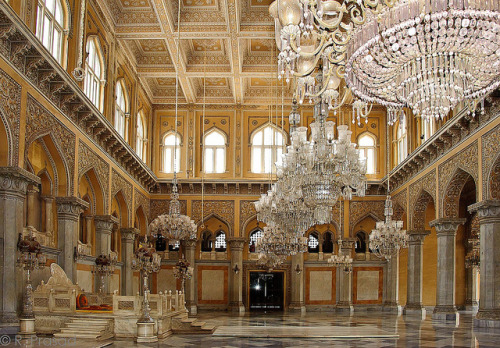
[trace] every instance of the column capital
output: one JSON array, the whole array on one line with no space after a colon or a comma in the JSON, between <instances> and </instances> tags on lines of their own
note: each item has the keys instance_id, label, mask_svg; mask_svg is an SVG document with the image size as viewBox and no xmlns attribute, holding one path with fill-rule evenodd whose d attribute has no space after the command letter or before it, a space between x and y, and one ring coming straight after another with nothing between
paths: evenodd
<instances>
[{"instance_id":1,"label":"column capital","mask_svg":"<svg viewBox=\"0 0 500 348\"><path fill-rule=\"evenodd\" d=\"M434 227L435 227L437 235L455 235L457 231L458 227L466 222L466 218L440 218L429 222L429 226Z\"/></svg>"},{"instance_id":2,"label":"column capital","mask_svg":"<svg viewBox=\"0 0 500 348\"><path fill-rule=\"evenodd\" d=\"M345 251L348 250L352 249L356 241L356 239L354 238L347 238L343 239L338 239L337 242L340 248Z\"/></svg>"},{"instance_id":3,"label":"column capital","mask_svg":"<svg viewBox=\"0 0 500 348\"><path fill-rule=\"evenodd\" d=\"M41 196L42 200L43 200L47 203L51 203L53 202L55 198L53 196L47 195L43 195Z\"/></svg>"},{"instance_id":4,"label":"column capital","mask_svg":"<svg viewBox=\"0 0 500 348\"><path fill-rule=\"evenodd\" d=\"M242 251L244 247L246 240L244 237L234 237L230 238L226 241L229 243L230 249L232 251Z\"/></svg>"},{"instance_id":5,"label":"column capital","mask_svg":"<svg viewBox=\"0 0 500 348\"><path fill-rule=\"evenodd\" d=\"M187 250L189 247L190 249L194 249L196 247L196 243L197 243L196 239L190 239L183 241L183 243Z\"/></svg>"},{"instance_id":6,"label":"column capital","mask_svg":"<svg viewBox=\"0 0 500 348\"><path fill-rule=\"evenodd\" d=\"M135 240L136 236L138 236L140 232L140 230L136 228L122 228L118 231L120 231L122 241L125 242L131 241L130 242L136 241Z\"/></svg>"},{"instance_id":7,"label":"column capital","mask_svg":"<svg viewBox=\"0 0 500 348\"><path fill-rule=\"evenodd\" d=\"M409 243L423 243L424 240L426 236L430 234L432 232L429 230L408 230L407 233L409 237Z\"/></svg>"},{"instance_id":8,"label":"column capital","mask_svg":"<svg viewBox=\"0 0 500 348\"><path fill-rule=\"evenodd\" d=\"M56 197L57 210L58 218L61 219L65 219L77 221L80 213L89 208L89 204L87 202L77 197Z\"/></svg>"},{"instance_id":9,"label":"column capital","mask_svg":"<svg viewBox=\"0 0 500 348\"><path fill-rule=\"evenodd\" d=\"M28 185L32 184L36 185L41 184L40 178L33 174L21 168L17 167L0 167L0 194L19 198L23 198L27 191Z\"/></svg>"},{"instance_id":10,"label":"column capital","mask_svg":"<svg viewBox=\"0 0 500 348\"><path fill-rule=\"evenodd\" d=\"M114 216L110 215L99 215L94 217L94 221L96 232L96 233L100 233L111 234L113 228L113 224L118 222L118 221Z\"/></svg>"},{"instance_id":11,"label":"column capital","mask_svg":"<svg viewBox=\"0 0 500 348\"><path fill-rule=\"evenodd\" d=\"M485 200L468 206L468 210L470 213L477 212L477 215L480 221L487 219L500 219L500 200Z\"/></svg>"}]
</instances>

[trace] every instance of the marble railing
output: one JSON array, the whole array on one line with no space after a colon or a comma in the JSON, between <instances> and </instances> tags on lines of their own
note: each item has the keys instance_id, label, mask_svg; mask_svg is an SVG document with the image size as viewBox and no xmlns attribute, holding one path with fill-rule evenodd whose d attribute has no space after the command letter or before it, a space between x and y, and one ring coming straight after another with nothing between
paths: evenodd
<instances>
[{"instance_id":1,"label":"marble railing","mask_svg":"<svg viewBox=\"0 0 500 348\"><path fill-rule=\"evenodd\" d=\"M175 292L169 291L164 293L160 292L159 294L147 294L150 308L152 316L159 317L166 315L172 312L185 310L185 297L183 292L175 290ZM113 297L113 313L117 315L130 316L139 316L142 312L143 296L135 295L137 296L119 296L115 290Z\"/></svg>"},{"instance_id":2,"label":"marble railing","mask_svg":"<svg viewBox=\"0 0 500 348\"><path fill-rule=\"evenodd\" d=\"M33 309L35 313L39 312L44 313L72 314L76 312L76 303L77 293L76 289L72 289L65 291L60 292L52 289L47 292L39 291L33 292Z\"/></svg>"},{"instance_id":3,"label":"marble railing","mask_svg":"<svg viewBox=\"0 0 500 348\"><path fill-rule=\"evenodd\" d=\"M110 123L92 103L69 73L63 69L31 31L6 2L0 0L0 55L16 69L19 73L59 109L69 120L98 145L119 165L123 168L145 188L149 190L156 182L156 176L142 161L131 147L118 133Z\"/></svg>"}]
</instances>

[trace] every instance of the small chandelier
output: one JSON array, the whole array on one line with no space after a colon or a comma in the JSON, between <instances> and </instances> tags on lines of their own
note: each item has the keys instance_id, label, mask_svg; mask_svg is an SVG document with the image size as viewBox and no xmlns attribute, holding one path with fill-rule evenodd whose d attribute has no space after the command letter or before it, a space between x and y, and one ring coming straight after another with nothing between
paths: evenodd
<instances>
[{"instance_id":1,"label":"small chandelier","mask_svg":"<svg viewBox=\"0 0 500 348\"><path fill-rule=\"evenodd\" d=\"M402 230L403 226L403 221L398 221L392 220L393 210L393 206L391 197L388 193L385 203L385 221L376 221L376 228L371 233L369 237L369 246L373 253L380 258L384 258L390 260L392 256L398 254L401 248L407 248L408 237L405 230Z\"/></svg>"},{"instance_id":2,"label":"small chandelier","mask_svg":"<svg viewBox=\"0 0 500 348\"><path fill-rule=\"evenodd\" d=\"M93 273L100 278L99 294L103 295L106 287L104 279L110 276L114 271L117 261L116 254L113 255L100 255L96 258L95 263L92 269L92 273Z\"/></svg>"},{"instance_id":3,"label":"small chandelier","mask_svg":"<svg viewBox=\"0 0 500 348\"><path fill-rule=\"evenodd\" d=\"M414 114L426 119L442 119L462 101L468 100L471 112L475 109L478 102L500 85L500 1L467 0L435 0L431 1L405 0L391 8L385 7L379 15L369 14L365 23L357 28L347 46L346 82L355 96L368 103L378 103L389 108L389 122L394 122L398 111L405 107L411 108Z\"/></svg>"},{"instance_id":4,"label":"small chandelier","mask_svg":"<svg viewBox=\"0 0 500 348\"><path fill-rule=\"evenodd\" d=\"M340 249L342 245L342 241L340 238L338 242L339 248L339 253L337 254L332 254L330 258L327 261L330 266L337 267L341 269L346 273L350 273L352 272L352 268L353 260L351 256L346 254L347 255L341 255L340 250Z\"/></svg>"},{"instance_id":5,"label":"small chandelier","mask_svg":"<svg viewBox=\"0 0 500 348\"><path fill-rule=\"evenodd\" d=\"M181 257L176 264L173 271L174 277L181 280L181 289L184 294L184 290L185 280L191 279L193 274L193 267L191 267L189 262L185 259L183 255L181 255Z\"/></svg>"},{"instance_id":6,"label":"small chandelier","mask_svg":"<svg viewBox=\"0 0 500 348\"><path fill-rule=\"evenodd\" d=\"M275 267L285 262L287 257L290 256L307 251L307 238L300 233L287 233L275 226L266 226L263 230L263 236L257 240L256 251L263 255L258 259L262 259L261 263Z\"/></svg>"}]
</instances>

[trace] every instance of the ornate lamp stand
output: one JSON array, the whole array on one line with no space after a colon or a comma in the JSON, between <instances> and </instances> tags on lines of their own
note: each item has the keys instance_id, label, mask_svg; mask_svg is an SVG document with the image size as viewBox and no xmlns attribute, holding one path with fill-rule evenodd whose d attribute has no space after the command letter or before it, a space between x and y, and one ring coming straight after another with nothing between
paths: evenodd
<instances>
[{"instance_id":1,"label":"ornate lamp stand","mask_svg":"<svg viewBox=\"0 0 500 348\"><path fill-rule=\"evenodd\" d=\"M193 267L190 267L190 263L185 259L183 254L177 263L175 268L174 269L174 277L181 280L181 290L184 295L185 287L185 281L192 278L193 272Z\"/></svg>"},{"instance_id":2,"label":"ornate lamp stand","mask_svg":"<svg viewBox=\"0 0 500 348\"><path fill-rule=\"evenodd\" d=\"M31 234L23 238L20 233L17 248L20 254L17 260L17 266L23 269L26 273L26 286L24 290L23 301L23 307L20 319L20 328L19 335L26 337L35 336L35 318L33 310L33 301L32 294L31 273L32 271L44 268L46 265L46 256L41 253L41 246Z\"/></svg>"},{"instance_id":3,"label":"ornate lamp stand","mask_svg":"<svg viewBox=\"0 0 500 348\"><path fill-rule=\"evenodd\" d=\"M142 316L137 322L137 333L136 342L157 342L158 338L154 333L154 321L150 314L149 297L148 279L150 274L159 271L161 264L161 257L153 247L149 247L146 243L140 245L139 249L135 253L132 262L132 270L140 271L143 279L143 293L144 291L143 301Z\"/></svg>"},{"instance_id":4,"label":"ornate lamp stand","mask_svg":"<svg viewBox=\"0 0 500 348\"><path fill-rule=\"evenodd\" d=\"M110 255L106 256L107 255L99 255L95 261L95 265L92 270L92 274L93 272L99 280L99 284L98 293L101 304L102 303L104 296L108 291L106 280L114 272L114 268L117 260Z\"/></svg>"}]
</instances>

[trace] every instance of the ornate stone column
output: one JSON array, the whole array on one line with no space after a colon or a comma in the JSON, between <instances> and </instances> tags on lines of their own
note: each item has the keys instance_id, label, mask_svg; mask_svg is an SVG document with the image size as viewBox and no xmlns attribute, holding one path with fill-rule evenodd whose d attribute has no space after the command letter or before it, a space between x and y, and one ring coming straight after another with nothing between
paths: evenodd
<instances>
[{"instance_id":1,"label":"ornate stone column","mask_svg":"<svg viewBox=\"0 0 500 348\"><path fill-rule=\"evenodd\" d=\"M113 225L116 221L114 217L110 215L103 215L94 217L94 222L96 234L96 256L102 255L106 256L110 254L111 250L111 236Z\"/></svg>"},{"instance_id":2,"label":"ornate stone column","mask_svg":"<svg viewBox=\"0 0 500 348\"><path fill-rule=\"evenodd\" d=\"M431 233L427 230L412 230L407 232L409 236L408 251L407 278L407 302L404 310L404 314L409 315L414 315L418 316L423 320L426 316L426 310L422 303L423 270L423 244L425 237Z\"/></svg>"},{"instance_id":3,"label":"ornate stone column","mask_svg":"<svg viewBox=\"0 0 500 348\"><path fill-rule=\"evenodd\" d=\"M54 226L53 221L53 210L52 208L54 200L54 197L50 196L43 196L42 198L44 202L45 214L45 230L46 234L53 233Z\"/></svg>"},{"instance_id":4,"label":"ornate stone column","mask_svg":"<svg viewBox=\"0 0 500 348\"><path fill-rule=\"evenodd\" d=\"M385 282L385 298L383 306L383 311L394 312L399 315L401 312L401 307L399 304L399 253L392 256L387 262Z\"/></svg>"},{"instance_id":5,"label":"ornate stone column","mask_svg":"<svg viewBox=\"0 0 500 348\"><path fill-rule=\"evenodd\" d=\"M476 212L479 219L480 229L480 287L479 308L474 323L476 326L487 327L500 327L500 226L500 200L487 200L472 205L468 208L470 212Z\"/></svg>"},{"instance_id":6,"label":"ornate stone column","mask_svg":"<svg viewBox=\"0 0 500 348\"><path fill-rule=\"evenodd\" d=\"M1 279L0 296L1 322L18 322L17 310L22 294L22 289L17 289L16 278L22 274L21 272L16 272L16 253L18 237L22 232L24 225L24 206L28 184L40 184L39 178L23 169L15 167L0 167L0 266L3 270L0 274Z\"/></svg>"},{"instance_id":7,"label":"ornate stone column","mask_svg":"<svg viewBox=\"0 0 500 348\"><path fill-rule=\"evenodd\" d=\"M456 254L455 245L457 229L461 224L465 223L466 219L460 218L441 218L432 221L428 224L432 227L435 227L437 235L437 268L436 305L433 314L433 319L446 320L455 321L458 325L459 315L455 306L455 258Z\"/></svg>"},{"instance_id":8,"label":"ornate stone column","mask_svg":"<svg viewBox=\"0 0 500 348\"><path fill-rule=\"evenodd\" d=\"M298 253L291 257L292 262L291 279L291 299L289 309L305 313L306 309L304 302L304 253ZM296 272L298 268L301 272Z\"/></svg>"},{"instance_id":9,"label":"ornate stone column","mask_svg":"<svg viewBox=\"0 0 500 348\"><path fill-rule=\"evenodd\" d=\"M58 248L62 250L58 258L58 265L65 271L68 278L72 280L73 283L76 283L76 263L74 259L75 249L77 246L79 217L81 213L88 208L88 203L81 199L76 197L56 197L58 226Z\"/></svg>"},{"instance_id":10,"label":"ornate stone column","mask_svg":"<svg viewBox=\"0 0 500 348\"><path fill-rule=\"evenodd\" d=\"M341 311L346 311L352 313L354 309L352 305L352 272L347 273L341 270L337 269L337 271L339 274L339 301L337 305L337 309ZM343 242L339 246L339 253L346 255L351 255L355 240L354 238L349 238L341 241Z\"/></svg>"},{"instance_id":11,"label":"ornate stone column","mask_svg":"<svg viewBox=\"0 0 500 348\"><path fill-rule=\"evenodd\" d=\"M133 296L133 279L132 260L134 252L134 242L140 231L135 228L121 228L120 231L122 244L121 248L123 265L121 277L122 282L121 287L121 294L125 296Z\"/></svg>"},{"instance_id":12,"label":"ornate stone column","mask_svg":"<svg viewBox=\"0 0 500 348\"><path fill-rule=\"evenodd\" d=\"M196 240L188 240L184 242L185 258L189 262L191 267L193 267L193 275L190 280L186 280L185 287L185 292L186 306L192 315L197 315L197 304L196 300L197 284L197 271L195 255L196 245Z\"/></svg>"},{"instance_id":13,"label":"ornate stone column","mask_svg":"<svg viewBox=\"0 0 500 348\"><path fill-rule=\"evenodd\" d=\"M34 207L35 207L36 203L36 195L39 191L39 189L35 186L33 186L27 189L27 217L26 226L38 227L37 218Z\"/></svg>"},{"instance_id":14,"label":"ornate stone column","mask_svg":"<svg viewBox=\"0 0 500 348\"><path fill-rule=\"evenodd\" d=\"M478 300L479 296L477 285L478 280L479 272L478 268L474 267L466 268L466 300L465 305L467 311L477 311L479 302Z\"/></svg>"},{"instance_id":15,"label":"ornate stone column","mask_svg":"<svg viewBox=\"0 0 500 348\"><path fill-rule=\"evenodd\" d=\"M231 256L231 265L229 280L229 309L232 311L236 311L240 313L245 313L245 308L243 302L243 285L242 281L243 265L243 250L245 242L245 238L239 237L237 238L232 238L228 240L230 248ZM238 272L234 272L237 266Z\"/></svg>"},{"instance_id":16,"label":"ornate stone column","mask_svg":"<svg viewBox=\"0 0 500 348\"><path fill-rule=\"evenodd\" d=\"M85 222L85 229L84 233L85 233L82 243L84 243L88 245L91 245L92 238L92 222L93 216L91 215L86 215L84 216Z\"/></svg>"}]
</instances>

